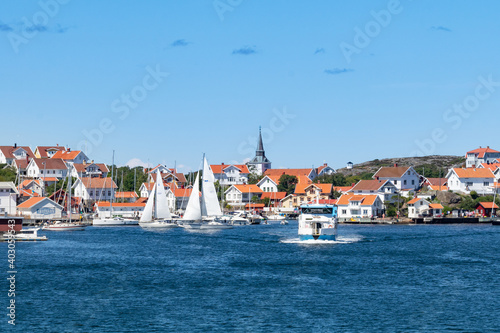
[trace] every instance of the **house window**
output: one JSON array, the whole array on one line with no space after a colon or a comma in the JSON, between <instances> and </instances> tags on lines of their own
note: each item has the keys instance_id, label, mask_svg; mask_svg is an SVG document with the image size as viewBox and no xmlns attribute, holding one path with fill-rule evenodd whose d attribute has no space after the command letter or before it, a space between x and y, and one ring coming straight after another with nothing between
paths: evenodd
<instances>
[{"instance_id":1,"label":"house window","mask_svg":"<svg viewBox=\"0 0 500 333\"><path fill-rule=\"evenodd\" d=\"M407 185L407 180L404 180L404 185Z\"/></svg>"},{"instance_id":2,"label":"house window","mask_svg":"<svg viewBox=\"0 0 500 333\"><path fill-rule=\"evenodd\" d=\"M394 179L394 183L396 186L398 181L396 179L395 181Z\"/></svg>"},{"instance_id":3,"label":"house window","mask_svg":"<svg viewBox=\"0 0 500 333\"><path fill-rule=\"evenodd\" d=\"M108 195L110 198L111 195L111 191L108 191Z\"/></svg>"},{"instance_id":4,"label":"house window","mask_svg":"<svg viewBox=\"0 0 500 333\"><path fill-rule=\"evenodd\" d=\"M363 210L363 215L367 215L368 214L368 210L364 209L366 210Z\"/></svg>"},{"instance_id":5,"label":"house window","mask_svg":"<svg viewBox=\"0 0 500 333\"><path fill-rule=\"evenodd\" d=\"M415 185L415 180L412 180L412 185Z\"/></svg>"},{"instance_id":6,"label":"house window","mask_svg":"<svg viewBox=\"0 0 500 333\"><path fill-rule=\"evenodd\" d=\"M484 186L488 186L491 184L488 182L484 182L483 184Z\"/></svg>"},{"instance_id":7,"label":"house window","mask_svg":"<svg viewBox=\"0 0 500 333\"><path fill-rule=\"evenodd\" d=\"M473 182L466 182L466 185L469 186L473 186Z\"/></svg>"},{"instance_id":8,"label":"house window","mask_svg":"<svg viewBox=\"0 0 500 333\"><path fill-rule=\"evenodd\" d=\"M343 209L342 212L342 214L347 214L347 210Z\"/></svg>"}]
</instances>

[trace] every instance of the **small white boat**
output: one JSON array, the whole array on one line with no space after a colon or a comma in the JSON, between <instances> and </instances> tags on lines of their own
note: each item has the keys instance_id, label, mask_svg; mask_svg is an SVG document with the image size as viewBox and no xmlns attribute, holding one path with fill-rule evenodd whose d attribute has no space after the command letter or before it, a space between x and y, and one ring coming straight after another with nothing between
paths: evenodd
<instances>
[{"instance_id":1,"label":"small white boat","mask_svg":"<svg viewBox=\"0 0 500 333\"><path fill-rule=\"evenodd\" d=\"M38 230L40 230L40 228L23 228L12 235L8 235L4 234L0 240L2 241L6 241L12 239L16 241L45 241L48 239L47 236L38 236Z\"/></svg>"},{"instance_id":2,"label":"small white boat","mask_svg":"<svg viewBox=\"0 0 500 333\"><path fill-rule=\"evenodd\" d=\"M298 220L298 233L300 241L311 240L336 240L337 230L337 209L334 205L316 204L309 205L301 205L301 213Z\"/></svg>"},{"instance_id":3,"label":"small white boat","mask_svg":"<svg viewBox=\"0 0 500 333\"><path fill-rule=\"evenodd\" d=\"M111 218L103 218L95 219L92 221L92 225L95 226L114 226L133 225L138 225L140 221L133 219L128 219L120 217L113 217Z\"/></svg>"},{"instance_id":4,"label":"small white boat","mask_svg":"<svg viewBox=\"0 0 500 333\"><path fill-rule=\"evenodd\" d=\"M268 221L269 220L276 221L280 221L285 220L285 216L276 214L271 215L267 216Z\"/></svg>"},{"instance_id":5,"label":"small white boat","mask_svg":"<svg viewBox=\"0 0 500 333\"><path fill-rule=\"evenodd\" d=\"M42 227L42 230L51 231L78 231L85 230L86 225L84 225L80 223L72 222L56 221L56 222L52 224L48 224Z\"/></svg>"},{"instance_id":6,"label":"small white boat","mask_svg":"<svg viewBox=\"0 0 500 333\"><path fill-rule=\"evenodd\" d=\"M282 225L288 225L289 224L288 220L284 220L279 223Z\"/></svg>"},{"instance_id":7,"label":"small white boat","mask_svg":"<svg viewBox=\"0 0 500 333\"><path fill-rule=\"evenodd\" d=\"M238 213L238 214L232 217L231 220L231 224L236 225L249 225L250 223L250 221L248 219L244 217L243 213Z\"/></svg>"}]
</instances>

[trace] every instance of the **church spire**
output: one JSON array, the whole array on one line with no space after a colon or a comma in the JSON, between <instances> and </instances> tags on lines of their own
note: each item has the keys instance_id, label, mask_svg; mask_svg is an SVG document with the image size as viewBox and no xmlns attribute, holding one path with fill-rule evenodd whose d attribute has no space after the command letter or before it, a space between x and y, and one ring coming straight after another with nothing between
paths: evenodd
<instances>
[{"instance_id":1,"label":"church spire","mask_svg":"<svg viewBox=\"0 0 500 333\"><path fill-rule=\"evenodd\" d=\"M255 157L247 163L247 165L252 166L253 166L258 173L261 174L266 170L271 168L271 163L267 157L265 156L265 152L264 150L261 129L260 125L259 128L259 134L256 151Z\"/></svg>"},{"instance_id":2,"label":"church spire","mask_svg":"<svg viewBox=\"0 0 500 333\"><path fill-rule=\"evenodd\" d=\"M264 150L262 137L261 132L261 128L259 125L259 134L258 143L256 151L256 156L265 156L265 152Z\"/></svg>"}]
</instances>

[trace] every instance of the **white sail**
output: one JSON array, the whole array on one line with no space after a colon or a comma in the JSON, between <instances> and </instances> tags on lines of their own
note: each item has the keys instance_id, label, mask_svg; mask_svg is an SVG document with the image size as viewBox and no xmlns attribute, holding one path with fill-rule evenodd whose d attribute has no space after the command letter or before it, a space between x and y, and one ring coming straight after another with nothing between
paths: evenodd
<instances>
[{"instance_id":1,"label":"white sail","mask_svg":"<svg viewBox=\"0 0 500 333\"><path fill-rule=\"evenodd\" d=\"M192 191L189 198L185 213L184 212L183 220L196 221L202 220L201 219L201 211L199 193L199 173L198 173L195 180Z\"/></svg>"},{"instance_id":2,"label":"white sail","mask_svg":"<svg viewBox=\"0 0 500 333\"><path fill-rule=\"evenodd\" d=\"M162 219L166 219L171 220L171 216L168 205L168 201L166 193L159 169L157 169L156 184L155 183L156 189L156 201L155 218Z\"/></svg>"},{"instance_id":3,"label":"white sail","mask_svg":"<svg viewBox=\"0 0 500 333\"><path fill-rule=\"evenodd\" d=\"M156 183L155 183L148 199L145 207L140 219L140 222L148 222L152 221L153 215L153 211L155 199L156 187Z\"/></svg>"},{"instance_id":4,"label":"white sail","mask_svg":"<svg viewBox=\"0 0 500 333\"><path fill-rule=\"evenodd\" d=\"M220 208L219 202L216 190L214 185L215 179L214 175L205 157L204 158L203 172L202 193L202 216L223 216L222 212Z\"/></svg>"}]
</instances>

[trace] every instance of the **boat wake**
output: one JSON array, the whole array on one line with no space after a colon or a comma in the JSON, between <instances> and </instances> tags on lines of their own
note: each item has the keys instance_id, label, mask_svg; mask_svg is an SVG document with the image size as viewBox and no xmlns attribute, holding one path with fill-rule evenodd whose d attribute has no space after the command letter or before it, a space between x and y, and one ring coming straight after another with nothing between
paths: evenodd
<instances>
[{"instance_id":1,"label":"boat wake","mask_svg":"<svg viewBox=\"0 0 500 333\"><path fill-rule=\"evenodd\" d=\"M338 236L336 241L330 240L308 240L302 241L297 238L280 240L281 243L294 244L303 244L307 245L312 244L316 245L327 244L346 244L355 243L360 241L363 240L363 236L352 235L354 236Z\"/></svg>"}]
</instances>

